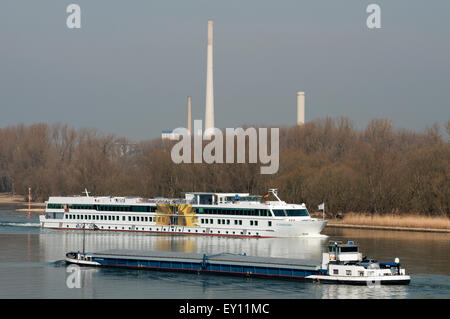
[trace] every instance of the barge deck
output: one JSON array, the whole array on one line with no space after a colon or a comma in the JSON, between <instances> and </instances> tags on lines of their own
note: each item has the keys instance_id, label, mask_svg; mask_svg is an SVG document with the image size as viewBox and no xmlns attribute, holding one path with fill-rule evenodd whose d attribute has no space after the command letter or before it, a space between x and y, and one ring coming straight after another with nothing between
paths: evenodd
<instances>
[{"instance_id":1,"label":"barge deck","mask_svg":"<svg viewBox=\"0 0 450 319\"><path fill-rule=\"evenodd\" d=\"M92 266L113 267L174 271L212 273L258 277L272 277L290 279L305 279L306 276L322 274L320 267L320 261L307 260L287 258L273 258L248 256L244 254L239 254L223 253L210 255L194 253L127 250L108 250L100 252L83 254L71 252L66 255L66 261L69 263Z\"/></svg>"}]
</instances>

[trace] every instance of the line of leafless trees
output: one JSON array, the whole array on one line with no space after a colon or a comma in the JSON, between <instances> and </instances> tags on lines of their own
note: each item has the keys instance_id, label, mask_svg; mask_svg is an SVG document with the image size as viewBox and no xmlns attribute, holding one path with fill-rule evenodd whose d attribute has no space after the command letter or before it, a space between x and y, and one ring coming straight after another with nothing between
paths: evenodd
<instances>
[{"instance_id":1,"label":"line of leafless trees","mask_svg":"<svg viewBox=\"0 0 450 319\"><path fill-rule=\"evenodd\" d=\"M158 139L136 143L111 135L105 135L95 129L75 129L63 124L48 125L44 124L8 126L0 129L0 191L26 195L30 185L34 201L46 200L49 196L80 194L86 188L94 195L140 196L147 197L159 196L178 197L187 191L247 192L254 194L263 194L270 188L278 188L280 196L286 201L295 203L306 202L311 210L315 210L318 204L325 202L328 212L334 214L350 212L362 212L375 214L392 213L396 214L409 213L450 216L450 145L448 139L450 135L450 120L443 130L436 124L420 133L401 129L394 129L390 121L383 119L374 119L363 130L358 130L348 118L326 118L309 122L302 126L280 128L280 164L278 173L271 175L260 175L260 164L174 164L170 156L171 145Z\"/></svg>"}]
</instances>

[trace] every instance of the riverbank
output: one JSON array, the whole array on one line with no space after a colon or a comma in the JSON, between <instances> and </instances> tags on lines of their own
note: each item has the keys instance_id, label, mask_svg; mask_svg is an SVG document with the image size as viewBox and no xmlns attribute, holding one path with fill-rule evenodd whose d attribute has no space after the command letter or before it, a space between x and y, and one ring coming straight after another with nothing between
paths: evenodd
<instances>
[{"instance_id":1,"label":"riverbank","mask_svg":"<svg viewBox=\"0 0 450 319\"><path fill-rule=\"evenodd\" d=\"M432 217L420 215L377 215L373 216L369 215L352 213L345 213L342 219L330 219L326 227L343 228L368 229L390 230L399 231L432 232L450 233L450 219L444 216ZM23 212L28 212L28 202L24 196L18 195L13 195L9 193L0 193L0 210L11 210ZM31 202L31 213L43 214L45 211L45 203L35 202ZM317 212L312 214L313 217L322 218L322 214Z\"/></svg>"},{"instance_id":2,"label":"riverbank","mask_svg":"<svg viewBox=\"0 0 450 319\"><path fill-rule=\"evenodd\" d=\"M22 211L28 212L28 202L24 196L20 195L13 195L9 193L0 193L0 210L9 210ZM45 203L35 202L31 202L31 213L44 213L45 209Z\"/></svg>"},{"instance_id":3,"label":"riverbank","mask_svg":"<svg viewBox=\"0 0 450 319\"><path fill-rule=\"evenodd\" d=\"M431 217L419 215L381 215L373 216L361 214L348 213L341 219L330 219L326 227L354 228L365 229L396 230L397 231L408 231L433 232L450 233L450 219L444 216Z\"/></svg>"}]
</instances>

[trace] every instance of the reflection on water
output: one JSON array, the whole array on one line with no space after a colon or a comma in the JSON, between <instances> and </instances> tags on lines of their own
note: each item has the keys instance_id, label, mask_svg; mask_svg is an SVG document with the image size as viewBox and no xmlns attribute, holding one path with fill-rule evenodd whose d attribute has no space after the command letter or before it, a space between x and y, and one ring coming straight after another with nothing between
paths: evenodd
<instances>
[{"instance_id":1,"label":"reflection on water","mask_svg":"<svg viewBox=\"0 0 450 319\"><path fill-rule=\"evenodd\" d=\"M448 264L450 253L449 234L376 231L326 228L324 232L327 236L292 238L254 239L193 236L157 235L86 231L85 238L86 251L94 252L109 249L127 249L190 252L212 254L221 252L244 253L255 256L285 257L320 260L322 251L330 240L354 240L360 243L362 251L372 258L389 261L398 256L412 275L412 283L408 286L359 287L249 278L164 272L80 267L81 288L68 289L66 282L69 275L62 260L68 250L81 250L83 245L83 231L71 231L42 230L34 225L37 219L28 220L14 212L0 211L0 298L423 298L450 298L450 273Z\"/></svg>"},{"instance_id":2,"label":"reflection on water","mask_svg":"<svg viewBox=\"0 0 450 319\"><path fill-rule=\"evenodd\" d=\"M93 252L109 249L128 249L184 252L213 254L222 252L243 253L253 256L285 257L320 260L322 247L327 241L328 236L259 239L253 238L244 239L240 238L226 238L214 236L174 235L155 235L141 234L86 231L84 235L82 231L68 231L44 230L39 237L39 246L45 260L52 260L61 259L67 251L82 250L84 237L86 251Z\"/></svg>"},{"instance_id":3,"label":"reflection on water","mask_svg":"<svg viewBox=\"0 0 450 319\"><path fill-rule=\"evenodd\" d=\"M354 299L363 297L364 298L376 299L395 298L404 298L408 297L408 286L382 286L374 287L360 286L338 285L324 285L321 288L321 293L320 298L327 299Z\"/></svg>"}]
</instances>

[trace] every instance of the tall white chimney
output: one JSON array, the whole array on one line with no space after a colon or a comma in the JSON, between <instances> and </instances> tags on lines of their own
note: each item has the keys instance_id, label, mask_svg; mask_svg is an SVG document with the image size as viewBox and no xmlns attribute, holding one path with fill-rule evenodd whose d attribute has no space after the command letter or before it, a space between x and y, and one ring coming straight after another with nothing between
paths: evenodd
<instances>
[{"instance_id":1,"label":"tall white chimney","mask_svg":"<svg viewBox=\"0 0 450 319\"><path fill-rule=\"evenodd\" d=\"M205 120L205 130L209 128L214 128L214 97L213 74L213 21L209 19L208 24L208 32L207 55L207 68L206 91L206 99Z\"/></svg>"},{"instance_id":2,"label":"tall white chimney","mask_svg":"<svg viewBox=\"0 0 450 319\"><path fill-rule=\"evenodd\" d=\"M188 134L191 135L191 96L188 96L188 117L187 122L188 120L187 126Z\"/></svg>"},{"instance_id":3,"label":"tall white chimney","mask_svg":"<svg viewBox=\"0 0 450 319\"><path fill-rule=\"evenodd\" d=\"M305 93L300 91L298 92L297 93L297 125L303 125L305 122Z\"/></svg>"}]
</instances>

